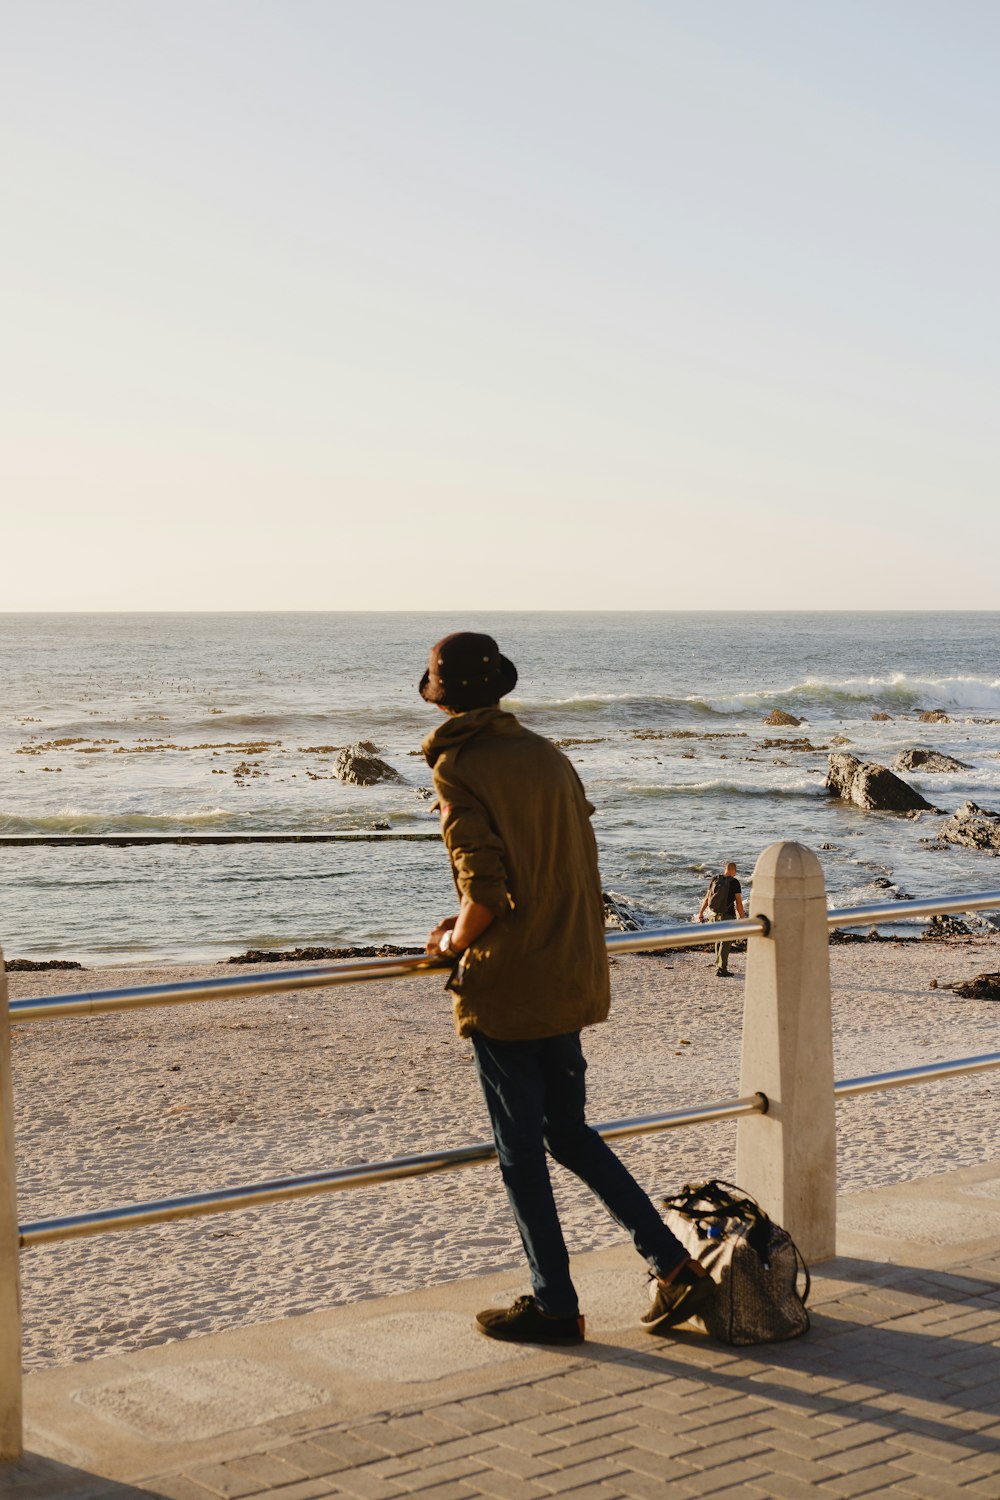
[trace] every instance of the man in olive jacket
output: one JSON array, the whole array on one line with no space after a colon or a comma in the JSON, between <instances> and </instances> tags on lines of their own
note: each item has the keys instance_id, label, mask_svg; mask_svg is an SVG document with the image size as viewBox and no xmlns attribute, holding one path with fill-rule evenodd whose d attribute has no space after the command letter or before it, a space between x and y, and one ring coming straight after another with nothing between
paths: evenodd
<instances>
[{"instance_id":1,"label":"man in olive jacket","mask_svg":"<svg viewBox=\"0 0 1000 1500\"><path fill-rule=\"evenodd\" d=\"M457 1029L471 1040L493 1131L501 1172L530 1268L533 1293L505 1309L487 1309L476 1317L480 1332L519 1343L578 1344L585 1331L548 1173L545 1151L587 1183L627 1232L655 1276L652 1305L642 1322L656 1333L689 1319L711 1290L711 1281L663 1223L652 1203L603 1139L587 1125L581 1028L604 1020L609 1012L610 986L596 845L589 819L593 811L572 764L557 748L498 707L517 681L517 671L489 636L459 631L433 646L419 691L449 716L423 743L439 800L442 830L460 900L460 911L439 923L428 937L427 951L455 959L451 988Z\"/></svg>"}]
</instances>

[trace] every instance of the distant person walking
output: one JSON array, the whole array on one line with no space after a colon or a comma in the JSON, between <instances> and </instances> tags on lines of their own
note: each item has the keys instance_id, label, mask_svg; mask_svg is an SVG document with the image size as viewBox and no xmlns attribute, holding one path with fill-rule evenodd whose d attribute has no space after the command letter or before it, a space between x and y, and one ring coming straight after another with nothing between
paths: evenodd
<instances>
[{"instance_id":1,"label":"distant person walking","mask_svg":"<svg viewBox=\"0 0 1000 1500\"><path fill-rule=\"evenodd\" d=\"M700 907L697 919L700 923L705 921L707 911L709 921L727 921L745 917L741 885L737 877L737 866L731 861L726 864L723 874L714 876L709 885ZM731 972L727 966L732 943L727 941L721 941L715 945L716 977L730 977Z\"/></svg>"},{"instance_id":2,"label":"distant person walking","mask_svg":"<svg viewBox=\"0 0 1000 1500\"><path fill-rule=\"evenodd\" d=\"M460 631L434 645L419 691L448 716L422 743L439 800L442 832L460 901L459 912L438 922L427 938L426 952L455 960L450 980L457 1031L470 1039L493 1131L502 1176L530 1269L533 1294L517 1298L511 1307L485 1309L475 1319L481 1332L495 1339L534 1344L577 1344L585 1332L549 1175L546 1152L584 1181L628 1232L656 1278L651 1305L641 1322L654 1333L688 1320L712 1289L711 1279L668 1230L648 1197L585 1117L585 1061L580 1044L580 1028L603 1021L609 1012L610 986L596 845L589 819L593 811L569 758L498 705L518 681L516 669L488 635Z\"/></svg>"}]
</instances>

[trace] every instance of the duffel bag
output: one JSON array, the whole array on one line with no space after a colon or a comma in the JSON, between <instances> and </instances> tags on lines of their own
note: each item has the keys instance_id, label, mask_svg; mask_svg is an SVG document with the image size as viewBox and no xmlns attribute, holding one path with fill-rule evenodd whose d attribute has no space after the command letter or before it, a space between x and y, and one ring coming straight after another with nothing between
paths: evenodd
<instances>
[{"instance_id":1,"label":"duffel bag","mask_svg":"<svg viewBox=\"0 0 1000 1500\"><path fill-rule=\"evenodd\" d=\"M717 1179L685 1187L662 1202L664 1221L689 1254L706 1268L715 1283L715 1293L691 1322L703 1324L709 1335L736 1346L784 1340L803 1334L810 1325L806 1306L810 1285L809 1272L789 1233L771 1220L752 1197L739 1188ZM805 1282L799 1291L800 1274Z\"/></svg>"}]
</instances>

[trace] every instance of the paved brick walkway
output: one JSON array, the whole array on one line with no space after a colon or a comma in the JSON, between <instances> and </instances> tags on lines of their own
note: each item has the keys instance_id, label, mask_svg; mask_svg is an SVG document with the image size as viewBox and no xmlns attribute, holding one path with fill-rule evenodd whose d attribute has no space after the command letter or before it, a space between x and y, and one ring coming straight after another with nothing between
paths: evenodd
<instances>
[{"instance_id":1,"label":"paved brick walkway","mask_svg":"<svg viewBox=\"0 0 1000 1500\"><path fill-rule=\"evenodd\" d=\"M738 1351L684 1335L654 1340L641 1333L571 1351L555 1374L506 1380L488 1392L391 1412L377 1420L323 1427L259 1452L147 1481L128 1495L190 1500L265 1496L272 1500L317 1500L338 1495L373 1500L405 1494L444 1500L483 1496L506 1500L562 1495L578 1500L676 1496L803 1498L809 1496L1000 1497L1000 1250L949 1273L901 1269L886 1281L825 1301L814 1313L811 1334L790 1344ZM93 1495L122 1496L127 1490L111 1484Z\"/></svg>"}]
</instances>

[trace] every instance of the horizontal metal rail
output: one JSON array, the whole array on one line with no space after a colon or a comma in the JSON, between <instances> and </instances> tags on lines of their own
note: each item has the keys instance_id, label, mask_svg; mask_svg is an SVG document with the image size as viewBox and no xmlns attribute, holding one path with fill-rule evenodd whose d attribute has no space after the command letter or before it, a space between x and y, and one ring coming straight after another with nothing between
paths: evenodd
<instances>
[{"instance_id":1,"label":"horizontal metal rail","mask_svg":"<svg viewBox=\"0 0 1000 1500\"><path fill-rule=\"evenodd\" d=\"M21 1225L20 1242L24 1246L228 1211L309 1195L445 1171L492 1160L496 1156L493 1145L482 1143L447 1151L213 1191ZM140 1007L276 993L371 980L417 975L451 967L448 959L419 955L411 957L344 961L333 965L253 976L237 975L217 979L21 1000L10 1004L11 1020L32 1020L111 1012ZM695 924L607 935L608 952L663 951L770 933L768 918L762 916L735 921ZM672 1111L666 1114L612 1122L596 1127L606 1139L634 1135L768 1111L765 1095L758 1095ZM1000 891L917 902L896 902L827 912L830 927L1000 907ZM833 1092L839 1098L1000 1067L1000 1054L988 1054L836 1082Z\"/></svg>"},{"instance_id":2,"label":"horizontal metal rail","mask_svg":"<svg viewBox=\"0 0 1000 1500\"><path fill-rule=\"evenodd\" d=\"M284 832L151 833L87 834L40 834L18 835L0 834L0 847L78 847L101 846L114 847L176 845L204 846L217 845L358 842L440 841L440 833L436 831L351 830L344 831L288 833Z\"/></svg>"},{"instance_id":3,"label":"horizontal metal rail","mask_svg":"<svg viewBox=\"0 0 1000 1500\"><path fill-rule=\"evenodd\" d=\"M408 1156L302 1176L241 1185L202 1193L26 1223L19 1227L19 1243L23 1247L260 1206L271 1203L454 1170L495 1160L497 1151L491 1143L479 1143L434 1153ZM768 1112L768 1099L761 1093L750 1096L674 1110L663 1114L612 1121L594 1127L606 1140L634 1136ZM1000 1052L836 1081L833 1092L838 1099L1000 1068Z\"/></svg>"},{"instance_id":4,"label":"horizontal metal rail","mask_svg":"<svg viewBox=\"0 0 1000 1500\"><path fill-rule=\"evenodd\" d=\"M493 1143L478 1143L469 1146L348 1167L303 1176L232 1187L203 1193L29 1223L19 1227L19 1241L23 1247L252 1207L320 1193L339 1191L458 1169L496 1159ZM593 1127L606 1139L621 1138L767 1112L768 1102L763 1093L750 1096L675 1110L667 1113L610 1122Z\"/></svg>"},{"instance_id":5,"label":"horizontal metal rail","mask_svg":"<svg viewBox=\"0 0 1000 1500\"><path fill-rule=\"evenodd\" d=\"M766 917L758 916L728 921L718 921L705 924L688 924L627 932L613 932L606 935L606 945L611 953L665 951L702 946L710 946L723 941L736 941L753 936L768 936L771 925Z\"/></svg>"},{"instance_id":6,"label":"horizontal metal rail","mask_svg":"<svg viewBox=\"0 0 1000 1500\"><path fill-rule=\"evenodd\" d=\"M11 1001L9 1008L12 1023L98 1014L152 1006L232 999L414 975L454 967L451 960L424 955L408 957L343 960L322 967L280 971L258 976L238 975L168 984L36 997ZM770 925L763 917L738 921L643 930L635 933L611 933L605 939L610 952L655 951L688 947L751 935L766 935Z\"/></svg>"},{"instance_id":7,"label":"horizontal metal rail","mask_svg":"<svg viewBox=\"0 0 1000 1500\"><path fill-rule=\"evenodd\" d=\"M325 987L362 981L411 976L454 967L451 960L425 955L411 957L346 960L324 967L266 972L259 975L232 975L209 980L179 981L174 983L40 997L11 1001L9 1007L11 1022L18 1022L117 1012L131 1009L202 1001L225 1000Z\"/></svg>"},{"instance_id":8,"label":"horizontal metal rail","mask_svg":"<svg viewBox=\"0 0 1000 1500\"><path fill-rule=\"evenodd\" d=\"M862 1076L835 1082L834 1093L837 1098L843 1098L950 1077L986 1071L1000 1066L1000 1053L990 1053L961 1059L923 1065L895 1071Z\"/></svg>"},{"instance_id":9,"label":"horizontal metal rail","mask_svg":"<svg viewBox=\"0 0 1000 1500\"><path fill-rule=\"evenodd\" d=\"M231 999L407 976L450 967L449 961L422 955L410 957L343 961L319 968L281 971L262 976L229 976L217 979L39 997L12 1001L9 1007L11 1022L28 1021L104 1013L151 1006ZM671 951L770 934L770 923L764 915L731 921L681 925L606 934L608 953ZM869 925L873 922L900 922L931 915L990 909L1000 910L1000 890L919 901L893 902L827 911L830 928Z\"/></svg>"},{"instance_id":10,"label":"horizontal metal rail","mask_svg":"<svg viewBox=\"0 0 1000 1500\"><path fill-rule=\"evenodd\" d=\"M961 896L915 900L899 900L836 910L829 910L827 914L830 928L868 925L873 922L902 922L921 917L990 909L1000 910L1000 890Z\"/></svg>"}]
</instances>

